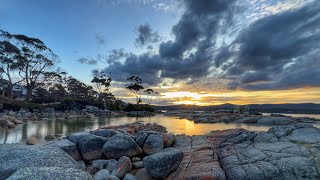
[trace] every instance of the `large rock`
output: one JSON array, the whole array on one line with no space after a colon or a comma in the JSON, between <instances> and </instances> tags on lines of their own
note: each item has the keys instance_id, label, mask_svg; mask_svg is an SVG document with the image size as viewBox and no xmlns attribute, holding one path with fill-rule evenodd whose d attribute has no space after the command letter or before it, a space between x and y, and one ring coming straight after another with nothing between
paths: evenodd
<instances>
[{"instance_id":1,"label":"large rock","mask_svg":"<svg viewBox=\"0 0 320 180\"><path fill-rule=\"evenodd\" d=\"M122 178L132 169L132 165L130 160L131 159L125 156L124 156L120 158L117 164L117 167L113 170L111 174L118 177L118 178Z\"/></svg>"},{"instance_id":2,"label":"large rock","mask_svg":"<svg viewBox=\"0 0 320 180\"><path fill-rule=\"evenodd\" d=\"M61 149L67 153L77 161L82 159L81 158L81 157L76 145L77 144L75 144L69 140L67 139L62 139L64 140L59 140L51 142L45 145L48 146L57 147Z\"/></svg>"},{"instance_id":3,"label":"large rock","mask_svg":"<svg viewBox=\"0 0 320 180\"><path fill-rule=\"evenodd\" d=\"M105 156L109 159L117 159L123 156L127 156L130 157L135 156L143 152L142 151L141 149L132 138L126 135L122 134L117 134L119 135L112 136L104 145L102 150Z\"/></svg>"},{"instance_id":4,"label":"large rock","mask_svg":"<svg viewBox=\"0 0 320 180\"><path fill-rule=\"evenodd\" d=\"M79 149L83 159L88 161L96 159L102 156L103 155L101 150L103 146L107 141L108 139L103 137L97 136L93 136L95 137L88 137L82 140L79 144Z\"/></svg>"},{"instance_id":5,"label":"large rock","mask_svg":"<svg viewBox=\"0 0 320 180\"><path fill-rule=\"evenodd\" d=\"M143 146L143 151L147 154L153 154L160 151L164 148L164 143L162 135L160 135L153 134L149 135L149 136L145 142Z\"/></svg>"},{"instance_id":6,"label":"large rock","mask_svg":"<svg viewBox=\"0 0 320 180\"><path fill-rule=\"evenodd\" d=\"M17 171L6 180L34 180L38 179L45 180L50 180L67 179L92 180L91 175L79 169L70 168L52 167L25 167L27 168L22 168Z\"/></svg>"},{"instance_id":7,"label":"large rock","mask_svg":"<svg viewBox=\"0 0 320 180\"><path fill-rule=\"evenodd\" d=\"M258 120L257 123L257 124L270 125L290 125L295 123L295 121L288 117L276 117L268 116L270 117L265 117Z\"/></svg>"},{"instance_id":8,"label":"large rock","mask_svg":"<svg viewBox=\"0 0 320 180\"><path fill-rule=\"evenodd\" d=\"M118 131L111 129L97 129L99 130L90 131L90 133L94 134L94 135L106 137L111 137L119 133Z\"/></svg>"},{"instance_id":9,"label":"large rock","mask_svg":"<svg viewBox=\"0 0 320 180\"><path fill-rule=\"evenodd\" d=\"M95 137L95 135L90 133L84 132L76 132L78 133L73 133L67 136L67 140L68 139L74 143L77 144L79 144L82 140L83 139L90 137Z\"/></svg>"},{"instance_id":10,"label":"large rock","mask_svg":"<svg viewBox=\"0 0 320 180\"><path fill-rule=\"evenodd\" d=\"M105 168L109 161L110 160L94 160L94 162L93 160L91 164L92 166L92 167L99 171L100 170Z\"/></svg>"},{"instance_id":11,"label":"large rock","mask_svg":"<svg viewBox=\"0 0 320 180\"><path fill-rule=\"evenodd\" d=\"M172 148L167 148L155 154L145 157L143 160L145 168L151 176L158 179L162 179L168 176L170 172L175 171L179 166L183 158L183 152L179 150Z\"/></svg>"},{"instance_id":12,"label":"large rock","mask_svg":"<svg viewBox=\"0 0 320 180\"><path fill-rule=\"evenodd\" d=\"M79 165L74 159L62 150L58 148L54 147L44 146L31 146L15 144L4 144L0 146L0 170L1 174L0 179L4 179L8 177L16 171L21 168L25 167L40 166L55 167L70 168L74 168L78 169Z\"/></svg>"}]
</instances>

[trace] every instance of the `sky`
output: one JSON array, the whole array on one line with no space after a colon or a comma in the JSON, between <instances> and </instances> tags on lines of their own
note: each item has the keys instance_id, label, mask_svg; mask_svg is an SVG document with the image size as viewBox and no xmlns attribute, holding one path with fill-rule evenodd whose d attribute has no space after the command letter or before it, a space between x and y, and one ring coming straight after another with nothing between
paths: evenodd
<instances>
[{"instance_id":1,"label":"sky","mask_svg":"<svg viewBox=\"0 0 320 180\"><path fill-rule=\"evenodd\" d=\"M241 104L284 103L302 103L307 102L320 103L320 2L315 0L156 0L5 0L0 0L0 28L14 34L23 34L40 39L60 57L60 67L74 77L90 85L93 70L99 70L111 75L113 81L111 92L125 101L134 101L133 95L123 88L127 78L134 75L142 78L144 87L156 90L160 94L153 98L152 103L160 105L182 104L203 105L211 105L228 103Z\"/></svg>"}]
</instances>

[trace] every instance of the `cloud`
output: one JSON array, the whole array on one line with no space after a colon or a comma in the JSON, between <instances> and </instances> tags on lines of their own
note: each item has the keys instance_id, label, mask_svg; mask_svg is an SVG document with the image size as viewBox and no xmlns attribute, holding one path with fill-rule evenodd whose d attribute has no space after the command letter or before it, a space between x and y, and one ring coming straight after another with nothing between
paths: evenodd
<instances>
[{"instance_id":1,"label":"cloud","mask_svg":"<svg viewBox=\"0 0 320 180\"><path fill-rule=\"evenodd\" d=\"M226 1L216 0L207 0L193 1L188 0L184 1L185 11L177 24L171 28L174 39L170 41L161 42L159 46L159 51L153 54L149 53L145 53L141 55L135 55L131 54L122 62L112 62L106 69L106 71L111 72L115 76L117 80L122 81L132 75L140 75L143 80L145 78L147 83L152 84L156 84L160 82L165 78L171 78L177 80L181 80L190 82L194 82L199 79L207 76L210 72L210 65L213 59L213 52L217 38L217 34L220 33L230 25L236 12L234 10L237 5L234 4L235 0ZM138 37L135 41L142 46L156 41L158 37L148 24L139 26L138 31Z\"/></svg>"},{"instance_id":2,"label":"cloud","mask_svg":"<svg viewBox=\"0 0 320 180\"><path fill-rule=\"evenodd\" d=\"M277 89L296 88L306 86L319 86L319 78L315 75L319 72L320 64L317 58L320 48L319 40L320 40L320 1L313 1L312 3L308 3L303 7L287 10L283 12L268 16L260 19L251 24L248 28L243 29L232 44L221 49L215 60L215 66L224 70L224 77L228 79L234 79L230 84L230 88L241 88L257 90L258 89Z\"/></svg>"},{"instance_id":3,"label":"cloud","mask_svg":"<svg viewBox=\"0 0 320 180\"><path fill-rule=\"evenodd\" d=\"M78 61L79 62L83 64L94 65L96 65L98 62L98 60L88 57L81 57L83 58L79 58Z\"/></svg>"},{"instance_id":4,"label":"cloud","mask_svg":"<svg viewBox=\"0 0 320 180\"><path fill-rule=\"evenodd\" d=\"M136 45L140 46L144 46L150 44L158 42L160 39L160 35L159 37L158 33L153 31L149 24L145 24L143 25L139 25L137 28L137 32L138 36L135 40Z\"/></svg>"},{"instance_id":5,"label":"cloud","mask_svg":"<svg viewBox=\"0 0 320 180\"><path fill-rule=\"evenodd\" d=\"M104 45L106 41L106 38L104 34L102 33L96 33L95 35L95 39L99 46L100 45Z\"/></svg>"}]
</instances>

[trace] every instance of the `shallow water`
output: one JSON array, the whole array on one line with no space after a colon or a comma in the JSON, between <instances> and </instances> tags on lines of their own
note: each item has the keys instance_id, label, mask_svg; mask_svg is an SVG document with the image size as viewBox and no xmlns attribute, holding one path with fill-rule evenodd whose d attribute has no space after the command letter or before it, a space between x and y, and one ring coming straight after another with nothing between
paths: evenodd
<instances>
[{"instance_id":1,"label":"shallow water","mask_svg":"<svg viewBox=\"0 0 320 180\"><path fill-rule=\"evenodd\" d=\"M192 121L185 119L177 119L176 117L160 115L155 115L157 116L140 118L132 117L116 117L92 120L47 120L40 120L36 122L27 122L27 123L18 125L16 128L8 130L0 129L0 144L9 143L25 143L26 139L34 135L41 143L45 143L44 137L48 134L56 134L57 137L63 137L68 135L73 132L88 131L97 129L102 127L126 124L131 123L137 122L137 121L145 123L153 123L155 122L167 128L167 131L176 134L199 135L207 134L212 131L217 130L221 130L239 128L243 128L252 131L267 131L271 126L252 125L246 124L232 124L234 123L226 124L222 123L212 124L196 124Z\"/></svg>"}]
</instances>

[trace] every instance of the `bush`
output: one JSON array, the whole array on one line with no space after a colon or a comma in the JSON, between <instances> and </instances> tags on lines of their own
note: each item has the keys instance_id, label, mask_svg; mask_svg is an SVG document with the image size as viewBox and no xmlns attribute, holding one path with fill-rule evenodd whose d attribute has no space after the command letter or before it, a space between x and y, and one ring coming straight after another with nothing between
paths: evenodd
<instances>
[{"instance_id":1,"label":"bush","mask_svg":"<svg viewBox=\"0 0 320 180\"><path fill-rule=\"evenodd\" d=\"M127 104L127 105L124 110L128 112L135 111L145 111L154 112L155 110L153 106L146 104L129 104L131 103Z\"/></svg>"},{"instance_id":2,"label":"bush","mask_svg":"<svg viewBox=\"0 0 320 180\"><path fill-rule=\"evenodd\" d=\"M21 107L25 109L28 109L29 111L33 111L33 109L40 109L38 110L44 109L44 106L43 105L31 102L21 102Z\"/></svg>"}]
</instances>

